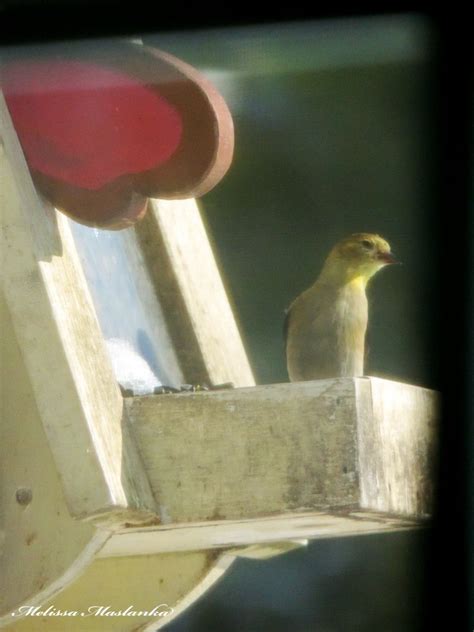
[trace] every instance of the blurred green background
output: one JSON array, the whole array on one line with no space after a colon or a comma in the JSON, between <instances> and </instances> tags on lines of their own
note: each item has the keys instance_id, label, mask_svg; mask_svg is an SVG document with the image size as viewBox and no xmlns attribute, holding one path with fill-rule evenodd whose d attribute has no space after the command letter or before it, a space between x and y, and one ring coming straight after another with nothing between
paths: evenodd
<instances>
[{"instance_id":1,"label":"blurred green background","mask_svg":"<svg viewBox=\"0 0 474 632\"><path fill-rule=\"evenodd\" d=\"M433 218L436 163L431 33L429 24L416 14L297 24L156 35L143 41L172 53L203 71L223 93L233 114L236 138L235 159L225 179L200 202L258 383L287 381L282 334L284 310L295 296L314 281L330 248L337 240L355 231L378 232L387 239L403 265L384 269L369 286L370 314L368 373L434 388L438 387L436 346L429 333L437 318L438 288L436 274L438 254ZM316 541L307 548L267 562L239 561L220 583L184 615L166 628L171 632L290 630L298 632L408 631L420 629L425 535L419 532Z\"/></svg>"}]
</instances>

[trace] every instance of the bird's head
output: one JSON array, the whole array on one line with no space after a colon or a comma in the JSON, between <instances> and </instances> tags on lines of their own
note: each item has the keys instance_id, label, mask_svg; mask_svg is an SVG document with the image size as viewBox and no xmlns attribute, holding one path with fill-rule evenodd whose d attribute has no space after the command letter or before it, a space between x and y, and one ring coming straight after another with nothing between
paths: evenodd
<instances>
[{"instance_id":1,"label":"bird's head","mask_svg":"<svg viewBox=\"0 0 474 632\"><path fill-rule=\"evenodd\" d=\"M359 281L365 285L372 276L383 267L397 262L391 251L389 243L377 234L365 233L355 233L342 240L335 245L327 257L322 274L327 280L331 280L344 282Z\"/></svg>"}]
</instances>

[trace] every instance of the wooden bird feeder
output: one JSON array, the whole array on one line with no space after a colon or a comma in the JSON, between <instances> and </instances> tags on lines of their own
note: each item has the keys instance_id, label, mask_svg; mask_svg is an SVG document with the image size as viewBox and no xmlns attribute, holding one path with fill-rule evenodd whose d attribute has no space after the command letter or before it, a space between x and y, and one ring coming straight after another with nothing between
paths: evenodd
<instances>
[{"instance_id":1,"label":"wooden bird feeder","mask_svg":"<svg viewBox=\"0 0 474 632\"><path fill-rule=\"evenodd\" d=\"M124 398L115 379L68 220L37 194L7 108L1 101L1 129L2 288L1 299L2 352L1 383L3 387L0 496L2 570L0 577L0 624L14 631L157 630L195 601L225 572L237 555L262 558L281 553L312 539L417 528L431 515L439 398L435 392L402 383L368 377L256 386L195 201L151 199L146 217L132 228L167 321L167 327L186 382L235 383L235 390ZM141 616L97 616L88 610L100 604L118 612L132 606ZM47 608L88 614L86 627L81 615L45 616ZM40 608L36 616L27 608Z\"/></svg>"}]
</instances>

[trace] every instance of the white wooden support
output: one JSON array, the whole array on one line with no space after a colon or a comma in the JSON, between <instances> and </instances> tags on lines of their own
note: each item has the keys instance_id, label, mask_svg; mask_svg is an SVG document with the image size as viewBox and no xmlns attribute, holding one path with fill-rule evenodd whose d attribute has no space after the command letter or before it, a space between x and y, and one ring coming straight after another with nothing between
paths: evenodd
<instances>
[{"instance_id":1,"label":"white wooden support","mask_svg":"<svg viewBox=\"0 0 474 632\"><path fill-rule=\"evenodd\" d=\"M63 490L72 516L119 523L125 519L147 520L154 515L154 502L146 476L124 422L122 398L113 374L85 280L66 219L40 199L34 187L5 103L1 96L0 107L0 126L3 143L0 180L0 205L2 213L2 285L48 441L61 475Z\"/></svg>"},{"instance_id":2,"label":"white wooden support","mask_svg":"<svg viewBox=\"0 0 474 632\"><path fill-rule=\"evenodd\" d=\"M147 216L137 226L136 230L154 287L163 308L169 331L187 382L194 384L219 384L231 381L237 386L253 386L255 382L247 356L243 347L237 323L215 261L203 222L194 200L170 201L151 199Z\"/></svg>"},{"instance_id":3,"label":"white wooden support","mask_svg":"<svg viewBox=\"0 0 474 632\"><path fill-rule=\"evenodd\" d=\"M39 605L84 571L94 558L109 536L107 531L98 531L90 523L73 520L64 501L63 481L52 458L50 447L40 419L35 396L14 331L9 311L0 292L0 358L1 421L0 428L0 529L3 536L0 548L0 627L15 622L10 613L23 603Z\"/></svg>"}]
</instances>

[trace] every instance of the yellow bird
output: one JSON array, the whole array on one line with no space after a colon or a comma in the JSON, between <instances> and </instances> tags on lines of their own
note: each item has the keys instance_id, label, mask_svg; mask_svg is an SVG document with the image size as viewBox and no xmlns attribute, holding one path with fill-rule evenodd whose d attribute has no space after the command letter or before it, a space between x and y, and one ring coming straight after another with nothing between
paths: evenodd
<instances>
[{"instance_id":1,"label":"yellow bird","mask_svg":"<svg viewBox=\"0 0 474 632\"><path fill-rule=\"evenodd\" d=\"M314 284L295 299L287 311L285 322L286 352L289 381L296 381L349 376L362 376L364 372L365 338L368 320L368 303L366 295L366 287L370 278L383 267L397 262L387 241L378 235L369 233L356 233L337 243L328 255L321 272Z\"/></svg>"}]
</instances>

